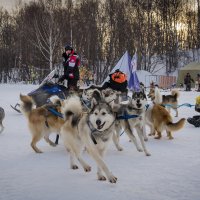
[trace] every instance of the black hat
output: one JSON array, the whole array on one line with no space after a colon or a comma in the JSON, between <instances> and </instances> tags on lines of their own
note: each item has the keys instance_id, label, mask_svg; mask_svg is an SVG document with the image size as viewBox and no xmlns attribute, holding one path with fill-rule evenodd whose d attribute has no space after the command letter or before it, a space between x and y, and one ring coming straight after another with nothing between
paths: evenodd
<instances>
[{"instance_id":1,"label":"black hat","mask_svg":"<svg viewBox=\"0 0 200 200\"><path fill-rule=\"evenodd\" d=\"M70 45L66 45L65 47L65 51L69 50L73 50L73 49Z\"/></svg>"}]
</instances>

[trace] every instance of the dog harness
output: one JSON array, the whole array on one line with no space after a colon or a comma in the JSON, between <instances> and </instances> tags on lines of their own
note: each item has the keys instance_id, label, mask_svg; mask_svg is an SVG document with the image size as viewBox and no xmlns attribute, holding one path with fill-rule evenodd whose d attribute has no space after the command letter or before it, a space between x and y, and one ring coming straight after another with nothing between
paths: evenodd
<instances>
[{"instance_id":1,"label":"dog harness","mask_svg":"<svg viewBox=\"0 0 200 200\"><path fill-rule=\"evenodd\" d=\"M48 107L47 110L48 111L52 113L52 114L61 118L63 118L63 117L62 113L58 112L57 110L52 107ZM48 114L46 112L45 118L46 116L45 120L45 124L48 129L49 127L49 125L47 119Z\"/></svg>"},{"instance_id":2,"label":"dog harness","mask_svg":"<svg viewBox=\"0 0 200 200\"><path fill-rule=\"evenodd\" d=\"M88 118L87 122L86 122L91 131L91 138L95 145L97 144L97 142L95 138L95 136L101 138L103 142L105 142L110 138L104 136L109 136L107 135L107 131L109 131L109 130L113 125L115 121L115 119L113 122L110 127L103 131L103 133L97 129L95 128L94 127L90 121L89 120Z\"/></svg>"}]
</instances>

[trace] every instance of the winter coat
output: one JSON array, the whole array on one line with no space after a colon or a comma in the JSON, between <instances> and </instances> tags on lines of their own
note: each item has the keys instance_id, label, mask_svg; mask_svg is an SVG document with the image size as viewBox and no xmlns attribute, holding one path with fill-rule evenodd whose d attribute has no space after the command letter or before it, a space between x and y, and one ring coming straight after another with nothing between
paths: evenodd
<instances>
[{"instance_id":1,"label":"winter coat","mask_svg":"<svg viewBox=\"0 0 200 200\"><path fill-rule=\"evenodd\" d=\"M80 76L79 75L79 68L78 68L80 64L80 60L77 54L73 51L72 52L72 53L68 55L64 52L63 55L62 53L63 59L64 75L59 79L59 81L63 81L65 79L70 80L74 79L72 80L79 80Z\"/></svg>"}]
</instances>

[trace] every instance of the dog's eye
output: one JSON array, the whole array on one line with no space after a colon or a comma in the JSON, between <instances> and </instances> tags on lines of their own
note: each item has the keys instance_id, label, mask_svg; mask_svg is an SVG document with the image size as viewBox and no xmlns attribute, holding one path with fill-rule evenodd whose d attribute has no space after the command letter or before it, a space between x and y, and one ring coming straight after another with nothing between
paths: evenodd
<instances>
[{"instance_id":1,"label":"dog's eye","mask_svg":"<svg viewBox=\"0 0 200 200\"><path fill-rule=\"evenodd\" d=\"M98 115L98 113L96 112L93 114Z\"/></svg>"},{"instance_id":2,"label":"dog's eye","mask_svg":"<svg viewBox=\"0 0 200 200\"><path fill-rule=\"evenodd\" d=\"M102 115L106 115L105 111L104 113L103 111Z\"/></svg>"}]
</instances>

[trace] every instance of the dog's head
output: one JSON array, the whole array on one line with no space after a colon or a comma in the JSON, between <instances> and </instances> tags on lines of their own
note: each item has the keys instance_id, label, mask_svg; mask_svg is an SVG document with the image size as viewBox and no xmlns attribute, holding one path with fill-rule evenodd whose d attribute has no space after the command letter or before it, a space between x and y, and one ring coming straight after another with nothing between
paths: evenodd
<instances>
[{"instance_id":1,"label":"dog's head","mask_svg":"<svg viewBox=\"0 0 200 200\"><path fill-rule=\"evenodd\" d=\"M147 103L147 99L145 93L141 91L139 92L133 92L131 100L131 104L134 108L139 109L140 109L144 108Z\"/></svg>"},{"instance_id":2,"label":"dog's head","mask_svg":"<svg viewBox=\"0 0 200 200\"><path fill-rule=\"evenodd\" d=\"M147 96L149 97L147 98L151 98L149 99L153 100L155 99L155 88L150 88L150 90Z\"/></svg>"},{"instance_id":3,"label":"dog's head","mask_svg":"<svg viewBox=\"0 0 200 200\"><path fill-rule=\"evenodd\" d=\"M113 123L115 119L115 115L113 111L112 110L111 106L109 105L105 102L98 102L94 99L93 98L92 109L89 115L89 120L94 128L101 132L109 128Z\"/></svg>"},{"instance_id":4,"label":"dog's head","mask_svg":"<svg viewBox=\"0 0 200 200\"><path fill-rule=\"evenodd\" d=\"M117 99L118 95L120 92L118 92L110 88L105 88L107 89L102 90L102 96L105 101L105 102L110 103Z\"/></svg>"},{"instance_id":5,"label":"dog's head","mask_svg":"<svg viewBox=\"0 0 200 200\"><path fill-rule=\"evenodd\" d=\"M97 94L95 93L100 93L98 89L89 89L91 88L84 90L83 89L82 98L85 102L86 101L91 101L91 100L93 97L94 93Z\"/></svg>"}]
</instances>

